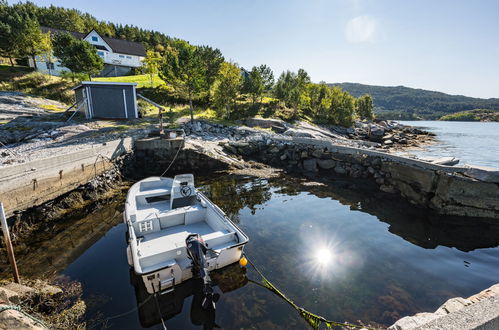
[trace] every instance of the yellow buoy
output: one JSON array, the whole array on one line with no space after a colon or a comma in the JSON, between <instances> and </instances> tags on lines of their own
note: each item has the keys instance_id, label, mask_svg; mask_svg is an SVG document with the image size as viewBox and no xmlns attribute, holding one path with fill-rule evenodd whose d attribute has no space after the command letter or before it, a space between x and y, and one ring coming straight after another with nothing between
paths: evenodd
<instances>
[{"instance_id":1,"label":"yellow buoy","mask_svg":"<svg viewBox=\"0 0 499 330\"><path fill-rule=\"evenodd\" d=\"M246 267L246 266L248 262L248 259L247 261L246 257L243 256L239 261L240 266L245 267Z\"/></svg>"}]
</instances>

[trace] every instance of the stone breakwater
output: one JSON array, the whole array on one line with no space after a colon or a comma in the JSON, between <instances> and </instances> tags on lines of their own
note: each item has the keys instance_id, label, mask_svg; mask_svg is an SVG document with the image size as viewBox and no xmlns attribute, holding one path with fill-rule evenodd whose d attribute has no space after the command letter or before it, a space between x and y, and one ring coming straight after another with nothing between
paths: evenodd
<instances>
[{"instance_id":1,"label":"stone breakwater","mask_svg":"<svg viewBox=\"0 0 499 330\"><path fill-rule=\"evenodd\" d=\"M439 165L392 155L377 151L335 145L329 141L303 138L275 139L222 142L225 149L230 153L257 160L270 165L284 168L289 171L310 172L327 172L331 174L342 175L358 178L372 179L379 185L379 189L387 193L397 194L416 205L432 209L441 214L475 217L499 218L499 170L474 167L456 167Z\"/></svg>"}]
</instances>

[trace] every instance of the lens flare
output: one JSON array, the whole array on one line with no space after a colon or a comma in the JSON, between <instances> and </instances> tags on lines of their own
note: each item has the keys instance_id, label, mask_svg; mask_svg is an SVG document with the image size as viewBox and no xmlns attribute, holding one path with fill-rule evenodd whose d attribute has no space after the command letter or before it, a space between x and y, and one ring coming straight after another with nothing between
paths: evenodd
<instances>
[{"instance_id":1,"label":"lens flare","mask_svg":"<svg viewBox=\"0 0 499 330\"><path fill-rule=\"evenodd\" d=\"M329 249L325 248L322 248L318 250L316 254L316 259L320 266L321 265L326 265L331 261L332 257L332 255Z\"/></svg>"}]
</instances>

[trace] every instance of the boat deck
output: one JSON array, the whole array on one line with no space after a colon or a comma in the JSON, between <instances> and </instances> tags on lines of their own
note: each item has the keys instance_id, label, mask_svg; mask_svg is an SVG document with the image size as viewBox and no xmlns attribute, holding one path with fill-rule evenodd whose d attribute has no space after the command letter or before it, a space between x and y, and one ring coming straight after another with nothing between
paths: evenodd
<instances>
[{"instance_id":1,"label":"boat deck","mask_svg":"<svg viewBox=\"0 0 499 330\"><path fill-rule=\"evenodd\" d=\"M202 221L187 225L179 225L171 227L145 235L138 247L140 252L141 257L146 257L165 251L171 251L181 247L185 247L185 240L189 234L196 233L202 235L203 239L206 241L214 238L223 236L229 232L227 230L219 231L213 230L206 222Z\"/></svg>"}]
</instances>

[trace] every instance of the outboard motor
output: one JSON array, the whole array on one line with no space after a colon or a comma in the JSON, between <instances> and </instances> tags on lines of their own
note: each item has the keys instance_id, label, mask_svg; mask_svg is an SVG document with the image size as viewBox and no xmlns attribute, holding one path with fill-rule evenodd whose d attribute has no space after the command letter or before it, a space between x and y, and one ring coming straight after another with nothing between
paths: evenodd
<instances>
[{"instance_id":1,"label":"outboard motor","mask_svg":"<svg viewBox=\"0 0 499 330\"><path fill-rule=\"evenodd\" d=\"M206 260L206 254L208 249L200 234L190 234L186 239L186 244L188 256L192 260L193 268L193 276L202 279L203 283L203 292L204 298L202 303L202 307L207 310L210 309L215 309L215 304L219 298L219 294L213 294L212 282L210 277Z\"/></svg>"}]
</instances>

